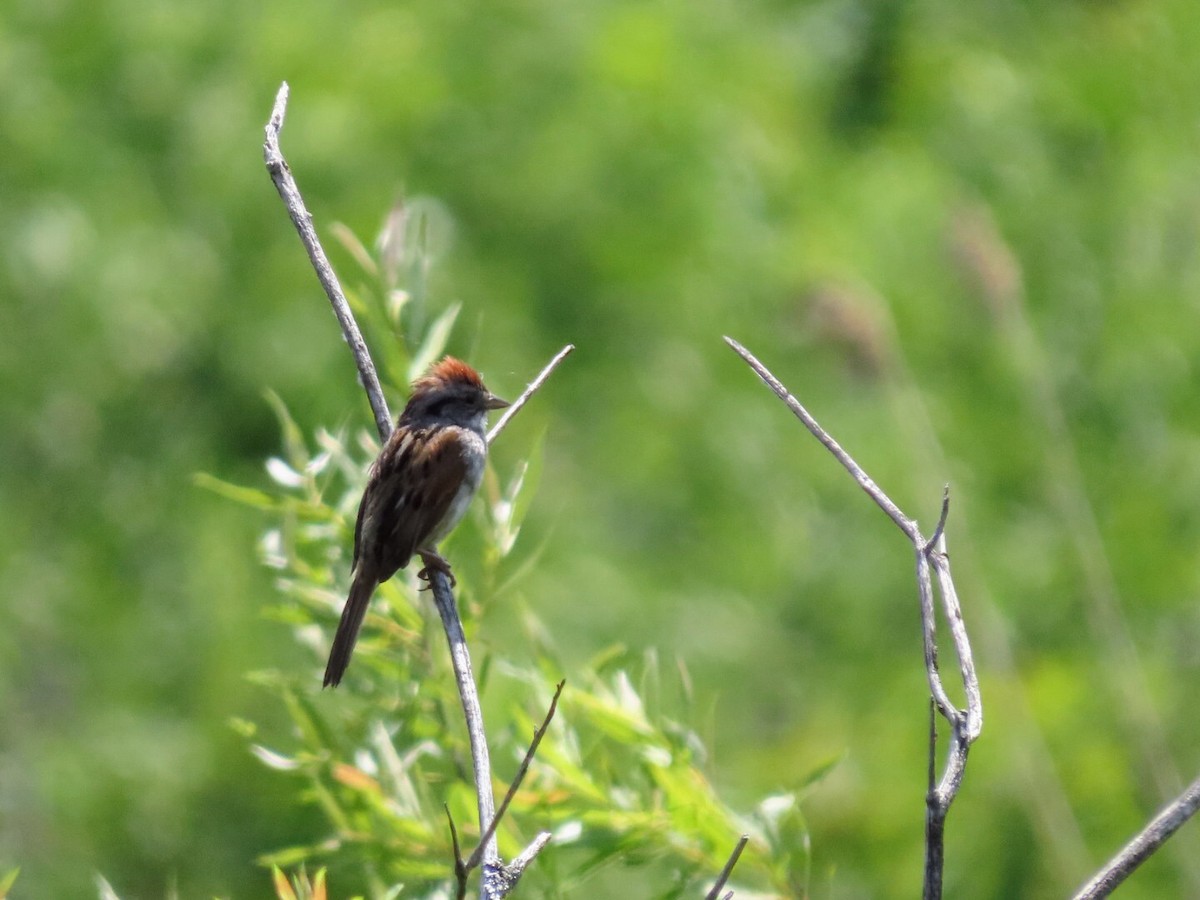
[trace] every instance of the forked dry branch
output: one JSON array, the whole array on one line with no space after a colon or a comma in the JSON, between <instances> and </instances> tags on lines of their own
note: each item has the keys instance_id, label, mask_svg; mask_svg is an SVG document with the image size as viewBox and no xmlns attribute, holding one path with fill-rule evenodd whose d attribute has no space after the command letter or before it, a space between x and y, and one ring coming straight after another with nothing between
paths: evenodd
<instances>
[{"instance_id":1,"label":"forked dry branch","mask_svg":"<svg viewBox=\"0 0 1200 900\"><path fill-rule=\"evenodd\" d=\"M969 748L981 732L983 716L981 697L971 649L945 548L945 527L949 511L949 489L944 493L940 518L931 538L925 540L915 521L903 513L855 461L763 364L738 342L726 336L726 342L832 454L862 488L908 538L914 549L923 634L924 658L932 704L950 726L950 744L946 764L940 779L936 779L936 718L931 714L928 789L926 799L926 846L923 896L928 900L941 898L944 866L944 836L946 815L960 788L965 771ZM936 638L936 614L931 571L935 574L944 612L956 649L967 706L965 710L957 708L948 696L939 671Z\"/></svg>"}]
</instances>

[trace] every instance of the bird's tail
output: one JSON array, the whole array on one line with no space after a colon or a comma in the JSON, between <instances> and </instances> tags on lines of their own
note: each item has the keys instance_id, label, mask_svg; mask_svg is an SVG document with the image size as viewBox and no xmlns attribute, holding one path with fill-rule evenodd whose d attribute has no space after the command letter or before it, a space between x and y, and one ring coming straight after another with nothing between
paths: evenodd
<instances>
[{"instance_id":1,"label":"bird's tail","mask_svg":"<svg viewBox=\"0 0 1200 900\"><path fill-rule=\"evenodd\" d=\"M323 686L338 686L347 667L372 595L378 583L360 568L355 573L351 588L336 632L324 677Z\"/></svg>"}]
</instances>

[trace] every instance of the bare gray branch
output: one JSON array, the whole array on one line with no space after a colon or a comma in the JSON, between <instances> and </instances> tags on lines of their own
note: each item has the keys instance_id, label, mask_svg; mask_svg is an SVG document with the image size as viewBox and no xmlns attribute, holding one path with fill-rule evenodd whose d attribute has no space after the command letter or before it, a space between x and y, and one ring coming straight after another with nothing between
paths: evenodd
<instances>
[{"instance_id":1,"label":"bare gray branch","mask_svg":"<svg viewBox=\"0 0 1200 900\"><path fill-rule=\"evenodd\" d=\"M915 521L903 513L855 461L763 364L738 342L726 336L726 342L832 454L879 507L905 533L914 547L923 634L923 652L932 703L950 725L950 745L946 766L939 782L935 785L936 728L931 723L930 738L929 785L926 801L926 851L924 897L928 900L941 898L944 860L944 826L947 813L961 785L970 745L980 734L982 726L982 702L973 657L945 549L945 527L949 511L949 491L944 492L941 515L932 539L924 539ZM938 666L936 635L936 615L931 567L937 575L937 583L959 661L968 709L960 711L952 702L943 685Z\"/></svg>"},{"instance_id":2,"label":"bare gray branch","mask_svg":"<svg viewBox=\"0 0 1200 900\"><path fill-rule=\"evenodd\" d=\"M336 276L325 254L314 229L312 219L280 148L279 139L284 122L289 91L287 83L283 82L277 94L272 113L265 128L264 159L268 171L307 251L312 265L328 297L347 343L353 352L361 381L370 402L381 441L385 441L393 427L390 413L371 357Z\"/></svg>"},{"instance_id":3,"label":"bare gray branch","mask_svg":"<svg viewBox=\"0 0 1200 900\"><path fill-rule=\"evenodd\" d=\"M717 900L722 889L728 881L739 859L749 840L749 835L743 834L740 838L713 886L706 896L704 900ZM732 897L734 892L730 891L725 897Z\"/></svg>"},{"instance_id":4,"label":"bare gray branch","mask_svg":"<svg viewBox=\"0 0 1200 900\"><path fill-rule=\"evenodd\" d=\"M903 514L900 510L841 446L838 442L821 427L812 416L769 370L736 340L727 336L723 339L752 369L769 388L781 399L813 435L827 448L873 500L911 540L917 532L916 523Z\"/></svg>"},{"instance_id":5,"label":"bare gray branch","mask_svg":"<svg viewBox=\"0 0 1200 900\"><path fill-rule=\"evenodd\" d=\"M497 848L494 831L489 828L495 814L489 752L483 726L483 719L468 648L455 600L447 576L442 571L434 570L430 572L430 583L435 603L445 631L454 672L467 725L476 787L481 833L492 835L481 845L484 862L502 865Z\"/></svg>"},{"instance_id":6,"label":"bare gray branch","mask_svg":"<svg viewBox=\"0 0 1200 900\"><path fill-rule=\"evenodd\" d=\"M487 829L482 835L479 845L466 864L466 869L470 870L479 864L483 850L493 836L508 807L528 772L529 767L557 709L557 704L566 683L565 679L558 683L547 712L541 725L536 729L530 745L506 794L502 801L498 810Z\"/></svg>"},{"instance_id":7,"label":"bare gray branch","mask_svg":"<svg viewBox=\"0 0 1200 900\"><path fill-rule=\"evenodd\" d=\"M557 367L576 347L572 344L568 344L557 354L551 360L504 413L488 433L487 438L489 444L493 443L509 422L541 387Z\"/></svg>"},{"instance_id":8,"label":"bare gray branch","mask_svg":"<svg viewBox=\"0 0 1200 900\"><path fill-rule=\"evenodd\" d=\"M1097 900L1110 894L1186 822L1200 809L1200 777L1189 785L1180 796L1166 807L1112 859L1075 895L1074 900Z\"/></svg>"}]
</instances>

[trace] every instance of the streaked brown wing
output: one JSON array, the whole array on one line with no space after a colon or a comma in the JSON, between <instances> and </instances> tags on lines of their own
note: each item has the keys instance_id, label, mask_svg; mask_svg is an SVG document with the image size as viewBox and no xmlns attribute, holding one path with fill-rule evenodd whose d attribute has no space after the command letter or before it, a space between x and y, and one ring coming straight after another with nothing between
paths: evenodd
<instances>
[{"instance_id":1,"label":"streaked brown wing","mask_svg":"<svg viewBox=\"0 0 1200 900\"><path fill-rule=\"evenodd\" d=\"M399 569L404 567L443 520L466 475L466 467L457 429L445 427L404 431L394 435L387 443L373 467L361 502L356 526L354 564L358 565L360 558L373 569L379 582L385 581Z\"/></svg>"}]
</instances>

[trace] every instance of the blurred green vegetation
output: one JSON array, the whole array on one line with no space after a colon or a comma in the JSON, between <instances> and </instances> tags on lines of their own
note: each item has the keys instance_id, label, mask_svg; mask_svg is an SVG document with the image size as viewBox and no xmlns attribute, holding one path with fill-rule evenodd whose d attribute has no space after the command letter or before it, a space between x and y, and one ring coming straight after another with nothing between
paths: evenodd
<instances>
[{"instance_id":1,"label":"blurred green vegetation","mask_svg":"<svg viewBox=\"0 0 1200 900\"><path fill-rule=\"evenodd\" d=\"M703 894L742 836L752 844L739 863L736 884L783 895L803 895L811 880L810 844L801 806L804 791L825 777L834 759L748 809L735 810L721 800L707 774L710 751L694 725L696 704L685 660L665 677L655 648L633 653L619 645L604 648L584 665L565 665L524 589L541 549L519 538L536 494L543 461L544 433L507 476L489 466L472 516L450 539L457 583L456 600L474 657L473 668L486 711L494 783L506 785L537 727L528 706L563 711L542 728L535 758L496 834L504 858L512 859L543 831L553 839L556 854L524 877L522 892L552 898L583 889L604 895L605 877L615 869L652 896L685 897ZM280 849L259 859L279 867L310 864L326 864L344 896L444 896L450 882L451 860L468 858L479 839L470 747L458 722L461 701L432 613L413 571L379 589L343 690L324 692L306 667L258 671L253 680L275 693L292 726L284 732L241 719L236 725L263 764L294 779L298 795L318 808L326 821L324 840ZM265 492L200 474L196 483L264 513L268 524L259 545L262 562L275 572L279 598L264 611L290 628L298 644L323 658L346 595L347 547L366 469L379 450L370 428L349 435L320 429L309 442L281 401L271 394L282 431L282 454L267 461L273 487ZM423 203L395 206L373 252L349 234L338 237L362 269L362 287L348 299L404 382L412 380L443 352L457 306L433 318L428 290L437 221ZM496 642L496 609L520 613L521 635Z\"/></svg>"},{"instance_id":2,"label":"blurred green vegetation","mask_svg":"<svg viewBox=\"0 0 1200 900\"><path fill-rule=\"evenodd\" d=\"M288 733L284 713L248 670L319 671L320 661L262 613L278 598L254 551L264 519L192 485L197 470L260 487L281 439L264 391L276 390L306 433L369 425L370 415L332 317L261 164L262 127L281 79L293 86L283 145L326 243L336 220L369 237L401 191L439 212L435 299L463 303L452 351L469 356L499 394L514 394L562 343L580 348L495 449L497 469L507 473L544 431L544 467L522 539L542 548L523 590L570 677L612 642L684 659L709 720L710 778L740 808L842 756L807 799L815 896L910 897L920 884L926 704L910 553L895 530L719 339L728 332L757 353L909 513L932 525L945 481L955 493L948 540L984 686L985 726L949 824L947 892L970 897L1061 897L1146 820L1172 782L1199 766L1200 588L1200 335L1199 12L1193 0L1026 3L860 2L289 3L14 2L0 16L0 453L0 872L20 865L17 896L89 896L98 872L123 896L267 896L271 880L258 855L325 837L319 813L251 756L233 718ZM1200 894L1200 836L1185 830L1122 891L1130 898ZM484 641L520 658L524 610L496 605ZM588 895L635 895L637 882L610 871Z\"/></svg>"}]
</instances>

